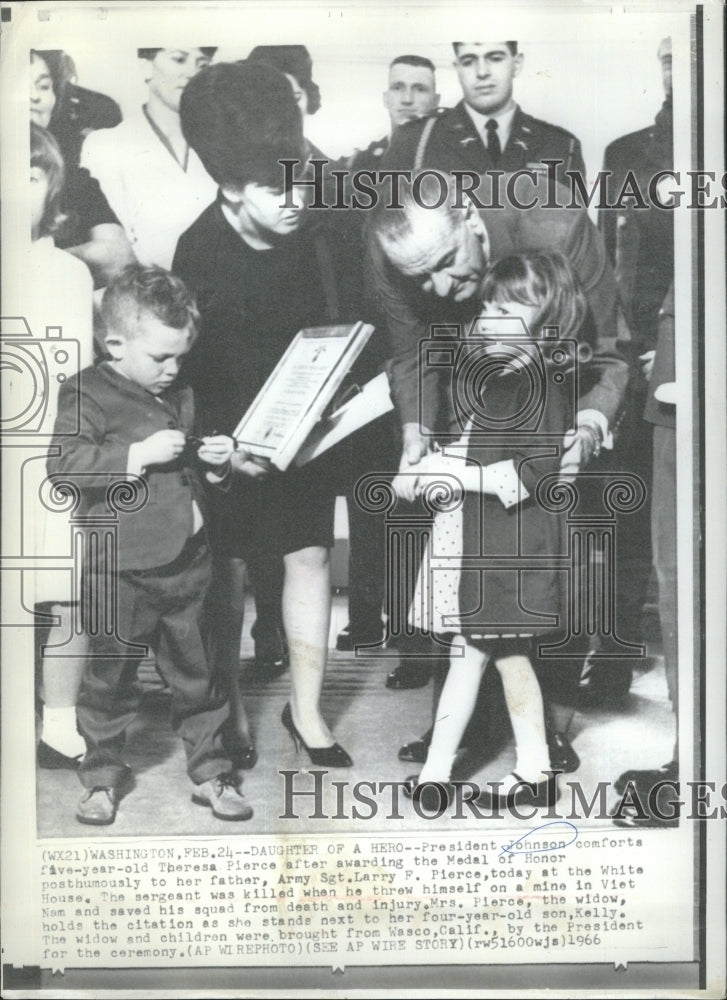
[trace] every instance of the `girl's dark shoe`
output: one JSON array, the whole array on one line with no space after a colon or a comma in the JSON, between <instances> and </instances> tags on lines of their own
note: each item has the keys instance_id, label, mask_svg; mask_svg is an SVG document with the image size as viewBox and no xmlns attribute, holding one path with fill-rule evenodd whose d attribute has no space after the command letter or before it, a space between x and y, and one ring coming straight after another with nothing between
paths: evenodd
<instances>
[{"instance_id":1,"label":"girl's dark shoe","mask_svg":"<svg viewBox=\"0 0 727 1000\"><path fill-rule=\"evenodd\" d=\"M559 797L559 792L555 778L545 778L537 782L527 782L520 775L513 771L509 776L513 781L505 780L497 790L493 791L491 785L485 785L481 791L479 802L498 809L526 806L541 807L555 803Z\"/></svg>"},{"instance_id":2,"label":"girl's dark shoe","mask_svg":"<svg viewBox=\"0 0 727 1000\"><path fill-rule=\"evenodd\" d=\"M419 784L419 775L410 775L404 781L404 795L418 803L421 808L428 812L438 812L453 803L455 794L453 784L449 781L426 781Z\"/></svg>"},{"instance_id":3,"label":"girl's dark shoe","mask_svg":"<svg viewBox=\"0 0 727 1000\"><path fill-rule=\"evenodd\" d=\"M349 767L353 766L353 761L347 752L337 742L329 747L309 747L305 742L294 724L289 702L282 711L281 721L290 734L297 751L302 747L307 753L313 765L328 767Z\"/></svg>"}]
</instances>

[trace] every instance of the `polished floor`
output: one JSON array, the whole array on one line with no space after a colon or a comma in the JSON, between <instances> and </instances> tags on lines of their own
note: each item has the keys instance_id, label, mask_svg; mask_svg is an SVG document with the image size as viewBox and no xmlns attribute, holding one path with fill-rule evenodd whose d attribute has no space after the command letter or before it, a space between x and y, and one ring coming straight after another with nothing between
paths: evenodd
<instances>
[{"instance_id":1,"label":"polished floor","mask_svg":"<svg viewBox=\"0 0 727 1000\"><path fill-rule=\"evenodd\" d=\"M241 648L241 666L246 703L259 753L259 763L244 776L244 792L254 809L254 818L241 824L219 821L208 808L191 803L191 785L185 773L183 747L168 723L168 697L161 691L148 691L140 716L129 732L126 758L134 773L134 783L121 802L114 825L103 828L84 826L75 820L75 808L82 789L74 772L37 770L37 826L39 837L160 836L224 836L241 834L350 832L364 833L452 829L451 815L432 820L419 818L405 799L400 807L401 819L389 819L390 793L377 796L378 814L369 819L351 819L351 787L341 790L343 806L336 805L335 790L326 783L324 813L329 818L308 818L314 807L310 797L292 800L297 819L285 817L284 770L300 772L292 778L295 790L312 790L311 765L303 752L297 755L290 737L280 723L280 713L288 697L289 681L287 673L270 680L255 674L249 628L254 613L250 605ZM431 723L432 685L417 690L391 691L385 687L386 674L399 662L394 655L360 656L331 650L323 700L324 714L339 740L355 760L352 769L331 771L324 781L380 782L401 780L418 768L397 760L399 745L423 733ZM638 664L629 693L619 704L594 704L584 696L578 704L569 735L581 759L581 768L573 775L587 792L601 781L614 780L625 768L659 766L672 757L674 720L667 694L662 658L655 642ZM501 778L515 764L512 746L506 742L493 760L470 761L459 776L481 784ZM347 620L345 597L335 596L330 645ZM471 819L457 823L457 831L490 828L494 821ZM588 824L609 826L611 822L590 818ZM359 805L365 816L372 810Z\"/></svg>"}]
</instances>

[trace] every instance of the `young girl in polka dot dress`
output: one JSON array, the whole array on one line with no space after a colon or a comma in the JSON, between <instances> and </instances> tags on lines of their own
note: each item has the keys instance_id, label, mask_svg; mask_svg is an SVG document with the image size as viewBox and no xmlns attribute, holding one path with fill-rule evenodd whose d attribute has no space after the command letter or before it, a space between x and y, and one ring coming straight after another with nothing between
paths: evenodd
<instances>
[{"instance_id":1,"label":"young girl in polka dot dress","mask_svg":"<svg viewBox=\"0 0 727 1000\"><path fill-rule=\"evenodd\" d=\"M517 764L503 780L500 795L504 801L545 801L549 764L542 695L530 658L533 641L555 642L558 628L563 626L568 560L562 508L563 492L558 482L563 435L574 423L576 385L574 356L587 350L573 340L581 336L587 306L567 261L558 254L530 253L499 259L484 276L482 313L460 350L453 377L453 395L465 432L459 442L427 456L417 468L416 492L434 501L443 481L455 488L437 517L412 604L410 623L448 637L452 645L449 672L441 694L428 756L420 775L409 780L415 795L422 795L426 782L448 782L461 738L473 712L483 670L492 661L499 672L515 739Z\"/></svg>"}]
</instances>

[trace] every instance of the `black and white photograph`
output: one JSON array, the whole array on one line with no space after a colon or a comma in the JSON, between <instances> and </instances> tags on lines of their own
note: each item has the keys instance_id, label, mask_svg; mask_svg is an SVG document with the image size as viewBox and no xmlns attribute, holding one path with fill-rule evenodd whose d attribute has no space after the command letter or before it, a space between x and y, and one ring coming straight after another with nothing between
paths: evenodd
<instances>
[{"instance_id":1,"label":"black and white photograph","mask_svg":"<svg viewBox=\"0 0 727 1000\"><path fill-rule=\"evenodd\" d=\"M724 10L721 4L482 4L142 3L3 3L0 9L2 257L2 611L3 993L9 997L88 996L112 989L194 996L470 994L722 996L725 984L725 342Z\"/></svg>"}]
</instances>

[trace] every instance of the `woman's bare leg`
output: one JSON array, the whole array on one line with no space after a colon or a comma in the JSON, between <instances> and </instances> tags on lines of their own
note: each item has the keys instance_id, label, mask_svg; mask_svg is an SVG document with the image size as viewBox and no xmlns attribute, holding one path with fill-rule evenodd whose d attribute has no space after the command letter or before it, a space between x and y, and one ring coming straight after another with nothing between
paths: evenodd
<instances>
[{"instance_id":1,"label":"woman's bare leg","mask_svg":"<svg viewBox=\"0 0 727 1000\"><path fill-rule=\"evenodd\" d=\"M285 575L283 591L283 620L289 647L291 682L291 709L294 723L308 747L330 747L334 741L320 711L320 699L327 661L331 608L330 571L330 554L327 548L315 546L284 555Z\"/></svg>"}]
</instances>

